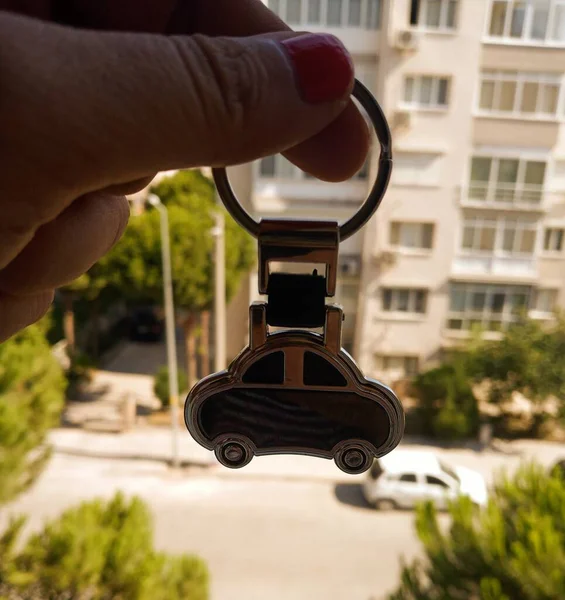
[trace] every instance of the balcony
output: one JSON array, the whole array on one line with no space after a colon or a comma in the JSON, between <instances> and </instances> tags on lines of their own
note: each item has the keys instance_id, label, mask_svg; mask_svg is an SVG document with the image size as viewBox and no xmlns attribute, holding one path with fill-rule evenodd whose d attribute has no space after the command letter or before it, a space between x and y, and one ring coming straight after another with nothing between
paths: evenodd
<instances>
[{"instance_id":1,"label":"balcony","mask_svg":"<svg viewBox=\"0 0 565 600\"><path fill-rule=\"evenodd\" d=\"M470 208L485 208L515 210L538 211L542 212L546 210L546 194L542 185L506 183L499 183L495 185L484 182L473 181L460 188L460 197L461 205Z\"/></svg>"},{"instance_id":2,"label":"balcony","mask_svg":"<svg viewBox=\"0 0 565 600\"><path fill-rule=\"evenodd\" d=\"M512 280L531 280L537 276L537 265L535 256L531 255L515 257L491 255L480 255L474 254L470 255L460 254L454 258L452 265L452 275L475 276L482 278L490 276Z\"/></svg>"},{"instance_id":3,"label":"balcony","mask_svg":"<svg viewBox=\"0 0 565 600\"><path fill-rule=\"evenodd\" d=\"M316 33L331 33L340 39L352 54L358 54L377 53L381 15L381 0L266 0L266 4L287 23L295 30Z\"/></svg>"}]
</instances>

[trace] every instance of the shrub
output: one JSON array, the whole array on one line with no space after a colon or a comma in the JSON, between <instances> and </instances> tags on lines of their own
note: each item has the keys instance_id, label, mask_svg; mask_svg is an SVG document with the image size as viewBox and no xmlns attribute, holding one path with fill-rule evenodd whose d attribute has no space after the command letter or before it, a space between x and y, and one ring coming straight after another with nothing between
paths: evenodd
<instances>
[{"instance_id":1,"label":"shrub","mask_svg":"<svg viewBox=\"0 0 565 600\"><path fill-rule=\"evenodd\" d=\"M109 501L90 501L68 510L55 520L45 525L42 531L30 537L21 550L16 550L25 519L14 519L0 540L0 597L27 600L205 600L208 596L208 573L204 562L197 557L185 555L172 557L154 550L151 516L145 504L137 498L127 501L120 493Z\"/></svg>"},{"instance_id":2,"label":"shrub","mask_svg":"<svg viewBox=\"0 0 565 600\"><path fill-rule=\"evenodd\" d=\"M160 367L155 376L154 383L154 394L161 400L163 407L168 407L170 402L169 389L169 371L167 366ZM178 385L179 393L181 394L187 390L188 386L188 381L185 370L179 369L178 372Z\"/></svg>"},{"instance_id":3,"label":"shrub","mask_svg":"<svg viewBox=\"0 0 565 600\"><path fill-rule=\"evenodd\" d=\"M41 472L49 456L49 449L46 443L48 430L58 423L64 403L65 381L62 369L52 354L41 326L35 324L0 345L0 505L9 501L28 487Z\"/></svg>"},{"instance_id":4,"label":"shrub","mask_svg":"<svg viewBox=\"0 0 565 600\"><path fill-rule=\"evenodd\" d=\"M462 362L456 361L428 371L416 377L414 381L414 389L420 404L419 411L425 433L444 439L456 440L466 438L477 435L479 424L479 415L478 404L473 392Z\"/></svg>"},{"instance_id":5,"label":"shrub","mask_svg":"<svg viewBox=\"0 0 565 600\"><path fill-rule=\"evenodd\" d=\"M565 598L565 484L559 476L547 474L541 466L529 464L522 466L514 477L502 477L497 481L487 508L479 513L468 498L460 498L450 506L451 523L447 531L440 525L433 504L423 504L417 511L416 524L418 535L424 547L424 557L404 566L398 590L390 596L388 600L536 600Z\"/></svg>"}]
</instances>

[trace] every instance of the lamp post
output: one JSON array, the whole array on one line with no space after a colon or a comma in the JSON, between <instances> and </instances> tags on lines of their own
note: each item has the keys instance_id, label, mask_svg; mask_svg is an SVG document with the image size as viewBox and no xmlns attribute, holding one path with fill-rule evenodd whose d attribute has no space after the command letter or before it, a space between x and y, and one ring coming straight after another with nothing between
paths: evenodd
<instances>
[{"instance_id":1,"label":"lamp post","mask_svg":"<svg viewBox=\"0 0 565 600\"><path fill-rule=\"evenodd\" d=\"M172 466L176 468L180 465L178 442L178 414L179 402L178 375L175 330L175 324L172 279L168 211L156 194L149 194L147 198L148 202L160 212L162 259L165 317L167 355L169 386L169 393L172 440Z\"/></svg>"},{"instance_id":2,"label":"lamp post","mask_svg":"<svg viewBox=\"0 0 565 600\"><path fill-rule=\"evenodd\" d=\"M226 366L226 300L225 277L225 222L223 210L219 206L215 218L215 226L212 230L212 234L215 239L215 250L214 254L215 262L215 294L214 298L215 328L215 342L214 363L216 372L223 370Z\"/></svg>"}]
</instances>

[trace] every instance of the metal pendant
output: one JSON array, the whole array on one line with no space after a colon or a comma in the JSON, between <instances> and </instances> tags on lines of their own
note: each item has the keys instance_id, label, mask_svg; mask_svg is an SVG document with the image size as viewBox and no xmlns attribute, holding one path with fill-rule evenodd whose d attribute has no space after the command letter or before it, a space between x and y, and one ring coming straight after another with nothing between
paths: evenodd
<instances>
[{"instance_id":1,"label":"metal pendant","mask_svg":"<svg viewBox=\"0 0 565 600\"><path fill-rule=\"evenodd\" d=\"M250 334L249 344L226 370L203 379L190 391L185 404L185 422L193 438L204 447L214 451L219 462L230 468L242 468L255 456L274 454L300 454L336 460L337 467L348 473L357 474L369 469L374 459L388 453L399 444L404 430L404 415L401 404L391 389L381 383L365 377L349 354L341 348L341 329L344 316L340 306L325 303L335 294L339 241L352 234L367 221L376 209L385 191L391 170L390 134L379 106L366 89L357 82L353 93L364 106L375 126L381 146L379 174L367 201L351 219L341 226L334 222L281 220L268 219L257 223L242 209L231 189L224 169L213 170L216 184L226 207L238 223L259 239L259 293L267 295L267 302L256 302L249 308ZM325 274L309 273L272 272L270 266L272 262L324 264Z\"/></svg>"}]
</instances>

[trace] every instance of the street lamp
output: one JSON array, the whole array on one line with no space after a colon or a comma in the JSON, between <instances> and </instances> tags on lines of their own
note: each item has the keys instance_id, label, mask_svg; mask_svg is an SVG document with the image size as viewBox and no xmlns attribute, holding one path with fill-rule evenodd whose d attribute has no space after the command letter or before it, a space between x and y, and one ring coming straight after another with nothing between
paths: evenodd
<instances>
[{"instance_id":1,"label":"street lamp","mask_svg":"<svg viewBox=\"0 0 565 600\"><path fill-rule=\"evenodd\" d=\"M172 466L176 468L179 464L178 431L178 417L179 399L177 357L176 348L175 325L172 281L168 211L157 195L150 193L147 198L148 203L157 209L160 214L162 258L165 315L167 355L168 369L170 410L172 441Z\"/></svg>"},{"instance_id":2,"label":"street lamp","mask_svg":"<svg viewBox=\"0 0 565 600\"><path fill-rule=\"evenodd\" d=\"M226 366L226 299L225 276L225 225L224 214L219 205L215 215L215 227L211 230L212 235L215 239L215 248L214 255L215 269L214 273L215 283L214 307L215 327L215 350L214 359L216 372L223 370Z\"/></svg>"}]
</instances>

